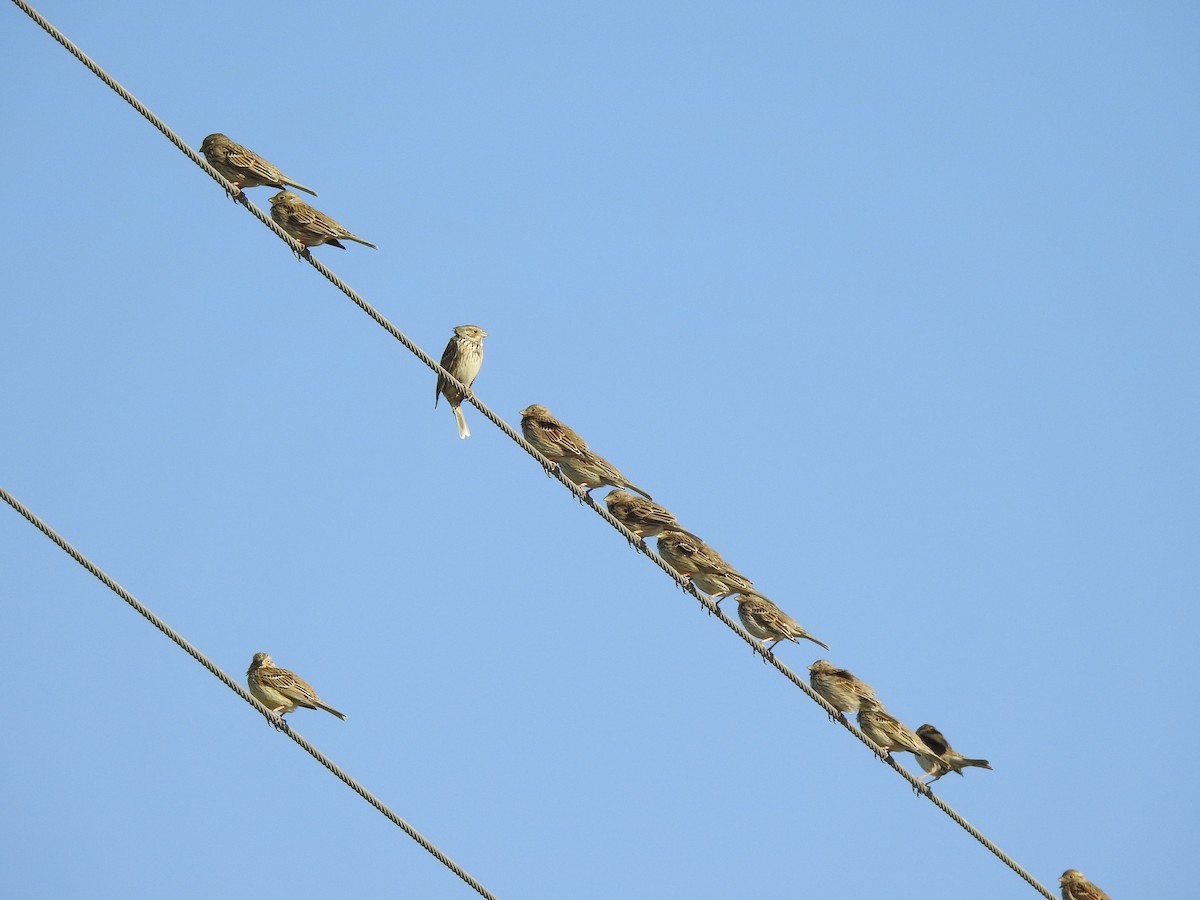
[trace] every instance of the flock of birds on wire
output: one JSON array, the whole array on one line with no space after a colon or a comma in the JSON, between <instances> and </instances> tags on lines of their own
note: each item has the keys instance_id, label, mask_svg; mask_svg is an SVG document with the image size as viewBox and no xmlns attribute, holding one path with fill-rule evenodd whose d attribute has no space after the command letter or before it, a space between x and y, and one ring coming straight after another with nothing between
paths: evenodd
<instances>
[{"instance_id":1,"label":"flock of birds on wire","mask_svg":"<svg viewBox=\"0 0 1200 900\"><path fill-rule=\"evenodd\" d=\"M763 642L768 653L782 640L799 644L800 637L829 649L724 560L717 551L680 526L674 515L590 448L580 435L555 417L544 406L533 404L521 411L521 428L526 440L585 492L604 486L615 488L603 498L610 514L640 539L655 537L658 555L696 588L718 603L733 596L741 623L751 635ZM931 784L952 771L961 776L965 767L992 768L987 760L967 758L956 752L937 728L927 723L913 731L887 712L870 685L822 658L808 667L812 689L836 709L841 719L854 712L859 729L889 757L893 751L912 753ZM302 201L288 186L315 196L317 192L292 180L260 156L217 132L206 137L199 148L211 166L237 189L235 199L248 204L242 189L266 185L280 190L269 199L271 219L306 248L327 244L343 249L342 238L376 249L375 245L350 232L333 219ZM345 715L321 701L310 685L288 670L276 667L268 653L255 653L246 676L251 694L275 714L284 728L282 716L300 707L323 710L343 720ZM439 363L469 390L481 369L485 331L476 325L457 325ZM1111 900L1076 869L1068 869L1059 880L1064 900ZM435 388L435 405L444 396L452 410L460 439L471 435L460 406L465 395L440 373Z\"/></svg>"}]
</instances>

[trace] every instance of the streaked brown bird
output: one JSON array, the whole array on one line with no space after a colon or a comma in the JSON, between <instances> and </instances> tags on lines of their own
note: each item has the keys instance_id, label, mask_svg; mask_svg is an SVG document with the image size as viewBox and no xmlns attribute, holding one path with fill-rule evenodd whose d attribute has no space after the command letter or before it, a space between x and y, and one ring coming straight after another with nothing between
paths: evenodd
<instances>
[{"instance_id":1,"label":"streaked brown bird","mask_svg":"<svg viewBox=\"0 0 1200 900\"><path fill-rule=\"evenodd\" d=\"M657 552L677 571L691 580L696 589L711 596L719 604L724 598L736 593L755 593L752 583L726 562L716 550L695 536L679 530L666 529L657 536Z\"/></svg>"},{"instance_id":2,"label":"streaked brown bird","mask_svg":"<svg viewBox=\"0 0 1200 900\"><path fill-rule=\"evenodd\" d=\"M483 339L488 334L477 325L467 325L455 326L453 335L446 346L439 364L467 388L471 387L481 368L483 357ZM452 410L460 439L468 438L471 434L460 406L464 395L439 373L435 388L435 408L441 396L446 398Z\"/></svg>"},{"instance_id":3,"label":"streaked brown bird","mask_svg":"<svg viewBox=\"0 0 1200 900\"><path fill-rule=\"evenodd\" d=\"M640 538L657 536L669 529L691 535L683 530L671 512L658 504L643 497L636 497L626 491L618 489L606 494L605 503L609 513Z\"/></svg>"},{"instance_id":4,"label":"streaked brown bird","mask_svg":"<svg viewBox=\"0 0 1200 900\"><path fill-rule=\"evenodd\" d=\"M325 244L346 249L339 239L350 240L378 250L374 244L353 234L327 215L306 204L294 193L284 190L269 198L271 218L286 232L306 248L303 253L308 254L308 248Z\"/></svg>"},{"instance_id":5,"label":"streaked brown bird","mask_svg":"<svg viewBox=\"0 0 1200 900\"><path fill-rule=\"evenodd\" d=\"M539 404L532 404L521 411L521 427L526 440L551 461L557 463L565 476L587 492L604 485L630 489L650 500L650 495L630 482L618 469L598 454L594 453L579 434L551 414L547 408Z\"/></svg>"},{"instance_id":6,"label":"streaked brown bird","mask_svg":"<svg viewBox=\"0 0 1200 900\"><path fill-rule=\"evenodd\" d=\"M264 705L280 716L290 713L298 707L323 710L341 719L347 718L344 714L322 702L310 685L290 671L276 667L270 655L263 652L255 653L247 673L247 681L250 693Z\"/></svg>"},{"instance_id":7,"label":"streaked brown bird","mask_svg":"<svg viewBox=\"0 0 1200 900\"><path fill-rule=\"evenodd\" d=\"M222 133L213 133L204 138L200 150L210 165L234 185L240 195L243 188L262 186L268 186L283 189L289 186L316 196L315 191L290 179L279 169L251 150L234 142Z\"/></svg>"},{"instance_id":8,"label":"streaked brown bird","mask_svg":"<svg viewBox=\"0 0 1200 900\"><path fill-rule=\"evenodd\" d=\"M1062 891L1062 900L1111 900L1108 894L1090 882L1079 870L1069 869L1064 872L1059 881Z\"/></svg>"},{"instance_id":9,"label":"streaked brown bird","mask_svg":"<svg viewBox=\"0 0 1200 900\"><path fill-rule=\"evenodd\" d=\"M631 483L624 475L605 459L588 449L577 455L567 455L558 460L562 473L570 480L588 493L597 487L608 486L628 489L641 495L648 500L652 499L649 494Z\"/></svg>"},{"instance_id":10,"label":"streaked brown bird","mask_svg":"<svg viewBox=\"0 0 1200 900\"><path fill-rule=\"evenodd\" d=\"M526 440L551 462L560 463L565 457L584 458L589 451L588 445L576 432L553 416L546 407L539 404L533 404L520 411L522 432Z\"/></svg>"},{"instance_id":11,"label":"streaked brown bird","mask_svg":"<svg viewBox=\"0 0 1200 900\"><path fill-rule=\"evenodd\" d=\"M963 768L969 766L992 769L988 760L967 758L953 750L944 736L937 728L929 724L923 724L916 730L916 734L933 754L919 754L916 759L926 773L934 776L929 780L930 785L952 770L961 776Z\"/></svg>"},{"instance_id":12,"label":"streaked brown bird","mask_svg":"<svg viewBox=\"0 0 1200 900\"><path fill-rule=\"evenodd\" d=\"M857 718L858 726L889 758L893 750L909 752L917 756L930 753L931 749L910 729L886 711L881 703L873 697L863 697L860 702Z\"/></svg>"},{"instance_id":13,"label":"streaked brown bird","mask_svg":"<svg viewBox=\"0 0 1200 900\"><path fill-rule=\"evenodd\" d=\"M829 646L809 633L794 619L782 611L774 602L756 593L742 594L734 595L738 605L738 616L742 624L750 634L764 642L772 642L766 648L770 653L776 644L784 639L798 644L798 638L803 638L819 645L828 650Z\"/></svg>"},{"instance_id":14,"label":"streaked brown bird","mask_svg":"<svg viewBox=\"0 0 1200 900\"><path fill-rule=\"evenodd\" d=\"M837 710L840 718L845 719L845 713L857 712L864 698L871 698L875 696L873 688L845 669L835 667L829 660L821 659L808 666L810 686Z\"/></svg>"}]
</instances>

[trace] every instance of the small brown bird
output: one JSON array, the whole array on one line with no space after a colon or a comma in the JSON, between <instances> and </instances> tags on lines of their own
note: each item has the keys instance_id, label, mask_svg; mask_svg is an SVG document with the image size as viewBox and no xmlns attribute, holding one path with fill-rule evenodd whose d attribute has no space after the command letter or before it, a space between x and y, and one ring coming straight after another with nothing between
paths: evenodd
<instances>
[{"instance_id":1,"label":"small brown bird","mask_svg":"<svg viewBox=\"0 0 1200 900\"><path fill-rule=\"evenodd\" d=\"M969 766L992 769L988 760L966 758L956 752L937 728L929 724L924 724L915 731L924 744L931 750L932 754L919 754L916 759L925 773L934 775L929 782L930 785L951 770L962 776L962 769Z\"/></svg>"},{"instance_id":2,"label":"small brown bird","mask_svg":"<svg viewBox=\"0 0 1200 900\"><path fill-rule=\"evenodd\" d=\"M266 652L255 653L247 673L247 681L250 693L264 705L281 717L299 707L311 709L321 709L341 719L347 718L344 714L320 701L312 687L292 672L275 666L271 657Z\"/></svg>"},{"instance_id":3,"label":"small brown bird","mask_svg":"<svg viewBox=\"0 0 1200 900\"><path fill-rule=\"evenodd\" d=\"M712 560L723 562L716 551L700 540L689 537L682 532L667 528L657 536L657 553L684 577L690 580L701 569L701 556L707 557Z\"/></svg>"},{"instance_id":4,"label":"small brown bird","mask_svg":"<svg viewBox=\"0 0 1200 900\"><path fill-rule=\"evenodd\" d=\"M521 427L525 439L549 460L556 463L567 457L583 459L590 452L587 444L576 432L554 417L547 408L538 404L533 404L520 411Z\"/></svg>"},{"instance_id":5,"label":"small brown bird","mask_svg":"<svg viewBox=\"0 0 1200 900\"><path fill-rule=\"evenodd\" d=\"M874 691L872 687L856 677L848 670L835 667L831 662L821 658L808 667L810 674L810 684L815 691L839 711L839 718L845 719L845 713L858 711L864 698L874 698Z\"/></svg>"},{"instance_id":6,"label":"small brown bird","mask_svg":"<svg viewBox=\"0 0 1200 900\"><path fill-rule=\"evenodd\" d=\"M652 499L649 494L631 483L622 473L606 460L590 450L584 450L581 454L564 456L558 461L561 471L568 479L588 492L600 486L610 486L629 489L643 496L648 500Z\"/></svg>"},{"instance_id":7,"label":"small brown bird","mask_svg":"<svg viewBox=\"0 0 1200 900\"><path fill-rule=\"evenodd\" d=\"M483 359L483 339L488 334L476 325L462 325L454 327L454 333L446 346L439 364L467 388L471 387L480 370ZM441 395L446 398L452 410L460 439L469 438L470 432L460 406L464 395L449 382L443 375L439 374L435 388L435 408Z\"/></svg>"},{"instance_id":8,"label":"small brown bird","mask_svg":"<svg viewBox=\"0 0 1200 900\"><path fill-rule=\"evenodd\" d=\"M1062 891L1062 900L1111 900L1108 894L1093 884L1080 872L1074 869L1069 869L1064 872L1059 881Z\"/></svg>"},{"instance_id":9,"label":"small brown bird","mask_svg":"<svg viewBox=\"0 0 1200 900\"><path fill-rule=\"evenodd\" d=\"M718 605L724 598L736 593L754 594L753 584L726 562L717 551L692 534L668 528L657 536L657 552L682 575L688 577L699 591L711 595Z\"/></svg>"},{"instance_id":10,"label":"small brown bird","mask_svg":"<svg viewBox=\"0 0 1200 900\"><path fill-rule=\"evenodd\" d=\"M305 203L294 193L284 190L269 198L271 218L285 231L305 247L305 255L310 247L328 244L342 249L346 249L339 239L350 240L378 250L375 245L351 233L333 219Z\"/></svg>"},{"instance_id":11,"label":"small brown bird","mask_svg":"<svg viewBox=\"0 0 1200 900\"><path fill-rule=\"evenodd\" d=\"M628 488L650 500L650 495L633 484L609 462L591 450L579 434L556 418L544 406L533 404L521 410L521 427L526 440L548 459L558 464L564 476L588 492L603 485Z\"/></svg>"},{"instance_id":12,"label":"small brown bird","mask_svg":"<svg viewBox=\"0 0 1200 900\"><path fill-rule=\"evenodd\" d=\"M798 644L797 638L803 638L819 645L828 650L829 646L807 632L800 624L781 610L775 603L757 593L739 594L734 595L738 605L738 616L742 624L750 634L764 642L771 641L767 649L770 653L776 644L784 639Z\"/></svg>"},{"instance_id":13,"label":"small brown bird","mask_svg":"<svg viewBox=\"0 0 1200 900\"><path fill-rule=\"evenodd\" d=\"M606 494L605 501L609 513L640 538L659 536L664 530L679 531L694 537L682 529L671 512L650 500L640 497L636 497L626 491L618 489Z\"/></svg>"},{"instance_id":14,"label":"small brown bird","mask_svg":"<svg viewBox=\"0 0 1200 900\"><path fill-rule=\"evenodd\" d=\"M917 756L930 753L931 749L912 731L887 712L879 701L873 697L863 697L860 702L857 718L858 725L865 735L881 748L886 756L890 756L893 750L909 752Z\"/></svg>"},{"instance_id":15,"label":"small brown bird","mask_svg":"<svg viewBox=\"0 0 1200 900\"><path fill-rule=\"evenodd\" d=\"M269 186L281 189L289 186L316 196L316 192L288 178L276 167L252 151L234 142L222 133L214 133L205 137L200 148L208 163L229 181L240 193L243 187Z\"/></svg>"}]
</instances>

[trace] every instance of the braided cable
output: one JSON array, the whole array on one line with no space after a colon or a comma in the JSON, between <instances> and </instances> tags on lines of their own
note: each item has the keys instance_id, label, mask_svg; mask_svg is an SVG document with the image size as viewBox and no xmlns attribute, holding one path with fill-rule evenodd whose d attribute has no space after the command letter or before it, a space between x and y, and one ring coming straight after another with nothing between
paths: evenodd
<instances>
[{"instance_id":1,"label":"braided cable","mask_svg":"<svg viewBox=\"0 0 1200 900\"><path fill-rule=\"evenodd\" d=\"M243 199L241 204L286 243L293 253L308 263L413 355L463 394L463 398L538 462L548 475L556 478L581 502L606 521L635 549L650 559L682 588L762 657L882 760L909 782L915 792L925 797L1048 900L1057 900L1044 886L932 791L930 787L903 768L851 723L838 715L836 710L738 623L725 614L715 602L704 595L623 524L562 473L556 464L550 461L452 375L314 256L257 208ZM118 94L233 197L236 193L231 184L185 143L174 132L23 0L13 0L29 17ZM320 760L441 860L440 854L390 813L371 796L341 775L331 763ZM142 613L202 663L203 658L147 613ZM122 592L64 544L59 544L113 589ZM482 894L488 895L449 860L442 860ZM214 669L214 673L246 699L248 694ZM308 750L307 743L298 738L298 742ZM47 531L57 544L61 541ZM14 504L5 492L5 499Z\"/></svg>"},{"instance_id":2,"label":"braided cable","mask_svg":"<svg viewBox=\"0 0 1200 900\"><path fill-rule=\"evenodd\" d=\"M144 605L2 487L0 497L60 548L246 702L267 719L268 723L285 734L328 770L483 897L492 900L497 899L468 873L421 834L283 721L282 717L277 716Z\"/></svg>"}]
</instances>

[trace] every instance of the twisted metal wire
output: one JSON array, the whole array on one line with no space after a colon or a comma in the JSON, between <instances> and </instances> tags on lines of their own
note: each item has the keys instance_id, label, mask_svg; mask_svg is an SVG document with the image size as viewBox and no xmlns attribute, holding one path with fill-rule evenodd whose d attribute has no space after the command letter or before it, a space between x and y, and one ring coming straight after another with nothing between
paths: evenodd
<instances>
[{"instance_id":1,"label":"twisted metal wire","mask_svg":"<svg viewBox=\"0 0 1200 900\"><path fill-rule=\"evenodd\" d=\"M0 497L21 515L89 572L258 712L274 727L283 732L334 775L487 900L497 899L455 862L311 744L254 697L114 580L21 503L1 486Z\"/></svg>"},{"instance_id":2,"label":"twisted metal wire","mask_svg":"<svg viewBox=\"0 0 1200 900\"><path fill-rule=\"evenodd\" d=\"M295 254L308 263L389 334L429 368L463 393L465 399L515 443L538 462L547 474L558 479L576 498L607 522L636 550L648 558L713 615L791 682L909 783L917 793L925 797L1048 900L1057 900L1045 887L932 791L930 787L907 771L868 738L853 724L838 715L832 706L738 623L725 614L716 603L699 591L637 536L561 472L558 467L474 395L470 388L458 380L329 269L256 207L244 201L243 206L286 243ZM186 144L164 123L48 22L22 0L12 0L33 20L127 102L232 196L236 193L232 185ZM360 790L361 794L384 812L378 802ZM239 687L233 687L239 694L248 697ZM472 884L464 872L460 876Z\"/></svg>"}]
</instances>

